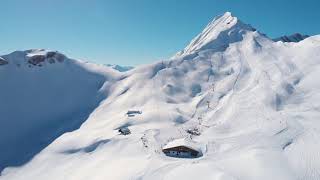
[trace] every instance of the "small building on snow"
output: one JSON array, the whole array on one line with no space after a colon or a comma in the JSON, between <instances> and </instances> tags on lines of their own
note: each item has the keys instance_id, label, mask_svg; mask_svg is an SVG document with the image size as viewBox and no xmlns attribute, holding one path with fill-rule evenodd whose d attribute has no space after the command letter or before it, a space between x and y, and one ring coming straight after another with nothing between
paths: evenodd
<instances>
[{"instance_id":1,"label":"small building on snow","mask_svg":"<svg viewBox=\"0 0 320 180\"><path fill-rule=\"evenodd\" d=\"M128 112L126 113L128 117L133 117L137 114L142 114L142 111L134 110L128 110L130 111L126 111Z\"/></svg>"},{"instance_id":2,"label":"small building on snow","mask_svg":"<svg viewBox=\"0 0 320 180\"><path fill-rule=\"evenodd\" d=\"M123 128L119 128L118 131L119 133L123 135L127 135L131 134L131 132L128 127L121 127Z\"/></svg>"},{"instance_id":3,"label":"small building on snow","mask_svg":"<svg viewBox=\"0 0 320 180\"><path fill-rule=\"evenodd\" d=\"M162 150L164 154L168 155L166 156L181 158L196 158L202 156L202 153L201 148L199 148L195 142L189 141L185 139L178 139L168 143L166 146L164 146Z\"/></svg>"}]
</instances>

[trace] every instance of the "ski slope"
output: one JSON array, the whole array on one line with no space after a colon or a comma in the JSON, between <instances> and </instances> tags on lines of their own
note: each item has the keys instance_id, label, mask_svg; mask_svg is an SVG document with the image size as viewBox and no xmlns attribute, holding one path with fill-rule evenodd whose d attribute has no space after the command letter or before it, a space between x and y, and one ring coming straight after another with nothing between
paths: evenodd
<instances>
[{"instance_id":1,"label":"ski slope","mask_svg":"<svg viewBox=\"0 0 320 180\"><path fill-rule=\"evenodd\" d=\"M183 50L175 55L169 60L136 67L130 71L118 72L108 67L85 63L68 59L58 64L45 64L28 70L28 66L17 68L13 62L18 59L15 55L1 56L10 63L0 66L1 99L7 97L9 104L0 101L1 118L2 127L0 143L9 143L8 152L13 153L12 157L25 157L22 152L10 152L17 148L21 150L32 149L33 144L23 145L24 141L33 140L33 136L28 136L31 131L42 137L52 136L59 129L43 128L49 123L66 128L69 122L77 121L77 127L70 130L64 130L33 154L31 159L17 165L13 163L5 167L0 176L0 180L51 179L72 179L76 180L93 179L115 179L156 180L191 179L240 180L316 180L320 179L320 120L320 83L316 80L320 73L320 35L309 37L299 42L275 42L228 12L217 17ZM189 159L166 157L161 149L171 142L184 138L190 140L200 149L202 157ZM131 134L124 136L119 134L117 130L122 127L129 127ZM42 116L38 120L29 112L40 107ZM199 130L200 136L189 135L186 130L195 128ZM133 110L143 112L129 117L126 113ZM40 94L37 99L26 94L30 92ZM65 95L58 98L51 94L57 91ZM30 53L40 54L48 53L44 50ZM1 153L0 162L7 156ZM66 115L61 118L57 116L53 119L54 115ZM13 137L20 133L23 138ZM86 114L79 119L78 114ZM25 107L26 113L20 114ZM24 126L25 121L31 126ZM73 67L78 70L70 71ZM16 162L10 158L9 162Z\"/></svg>"}]
</instances>

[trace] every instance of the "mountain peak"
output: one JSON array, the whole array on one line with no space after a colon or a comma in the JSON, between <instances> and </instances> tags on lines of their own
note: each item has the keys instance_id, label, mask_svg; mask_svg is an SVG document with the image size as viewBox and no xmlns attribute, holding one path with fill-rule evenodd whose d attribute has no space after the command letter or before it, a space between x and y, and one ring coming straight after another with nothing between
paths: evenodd
<instances>
[{"instance_id":1,"label":"mountain peak","mask_svg":"<svg viewBox=\"0 0 320 180\"><path fill-rule=\"evenodd\" d=\"M6 55L1 56L1 61L3 65L8 64L15 64L18 66L20 66L24 64L30 66L28 67L37 66L41 67L45 64L47 64L62 63L67 57L63 54L57 51L51 51L43 49L29 49L31 50L20 51L16 51Z\"/></svg>"},{"instance_id":2,"label":"mountain peak","mask_svg":"<svg viewBox=\"0 0 320 180\"><path fill-rule=\"evenodd\" d=\"M224 17L233 17L232 13L228 11L224 13L213 18L215 19L213 21L219 18Z\"/></svg>"},{"instance_id":3,"label":"mountain peak","mask_svg":"<svg viewBox=\"0 0 320 180\"><path fill-rule=\"evenodd\" d=\"M255 31L255 29L249 25L241 22L237 17L233 16L231 12L226 12L223 14L215 17L205 28L201 33L194 38L186 48L176 54L173 58L177 58L192 54L205 49L213 49L219 51L223 50L231 43L237 42L242 40L244 34L248 31Z\"/></svg>"}]
</instances>

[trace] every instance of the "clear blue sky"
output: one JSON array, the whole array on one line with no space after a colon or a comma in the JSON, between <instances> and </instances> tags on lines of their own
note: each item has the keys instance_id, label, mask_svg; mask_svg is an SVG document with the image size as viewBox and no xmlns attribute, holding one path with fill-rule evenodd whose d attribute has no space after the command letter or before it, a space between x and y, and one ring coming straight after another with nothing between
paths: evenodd
<instances>
[{"instance_id":1,"label":"clear blue sky","mask_svg":"<svg viewBox=\"0 0 320 180\"><path fill-rule=\"evenodd\" d=\"M226 11L230 11L244 22L249 23L261 31L272 37L299 32L312 35L320 34L320 0L315 0L0 0L0 54L6 54L12 51L36 48L43 48L62 51L68 56L98 63L110 63L124 65L133 65L149 63L163 58L167 58L186 46L191 39L200 32L213 17Z\"/></svg>"}]
</instances>

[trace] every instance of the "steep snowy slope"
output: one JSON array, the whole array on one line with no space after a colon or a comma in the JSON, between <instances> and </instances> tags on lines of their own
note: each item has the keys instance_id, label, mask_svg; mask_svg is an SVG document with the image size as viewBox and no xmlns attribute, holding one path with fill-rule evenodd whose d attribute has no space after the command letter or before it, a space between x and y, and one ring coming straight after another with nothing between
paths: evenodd
<instances>
[{"instance_id":1,"label":"steep snowy slope","mask_svg":"<svg viewBox=\"0 0 320 180\"><path fill-rule=\"evenodd\" d=\"M256 31L251 26L242 22L236 17L232 16L231 12L227 12L222 15L218 16L210 23L207 26L198 36L194 38L186 48L176 54L173 58L176 58L188 55L193 54L202 50L209 49L217 51L224 51L229 45L229 44L241 41L243 39L243 35L248 31Z\"/></svg>"},{"instance_id":2,"label":"steep snowy slope","mask_svg":"<svg viewBox=\"0 0 320 180\"><path fill-rule=\"evenodd\" d=\"M65 132L79 127L83 121L87 119L90 113L107 94L99 89L105 84L115 78L117 73L101 66L90 64L85 64L74 60L70 60L62 54L54 51L36 50L29 50L27 51L17 51L0 58L7 63L0 66L0 120L0 145L1 149L0 158L0 172L5 166L20 165L27 161L56 138Z\"/></svg>"},{"instance_id":3,"label":"steep snowy slope","mask_svg":"<svg viewBox=\"0 0 320 180\"><path fill-rule=\"evenodd\" d=\"M106 97L77 130L63 134L23 166L5 168L0 179L141 179L173 179L262 180L320 180L320 141L320 112L320 84L315 80L320 74L320 36L314 36L297 43L275 42L241 22L230 13L226 13L214 19L189 45L170 60L137 67L130 71L118 74L108 86L100 89L100 93L107 93ZM176 142L183 138L201 151L202 157L185 159L165 156L161 150L172 141ZM131 134L123 136L116 130L121 127L129 127ZM199 136L188 134L187 129L198 129ZM128 110L142 111L132 116L126 116Z\"/></svg>"}]
</instances>

